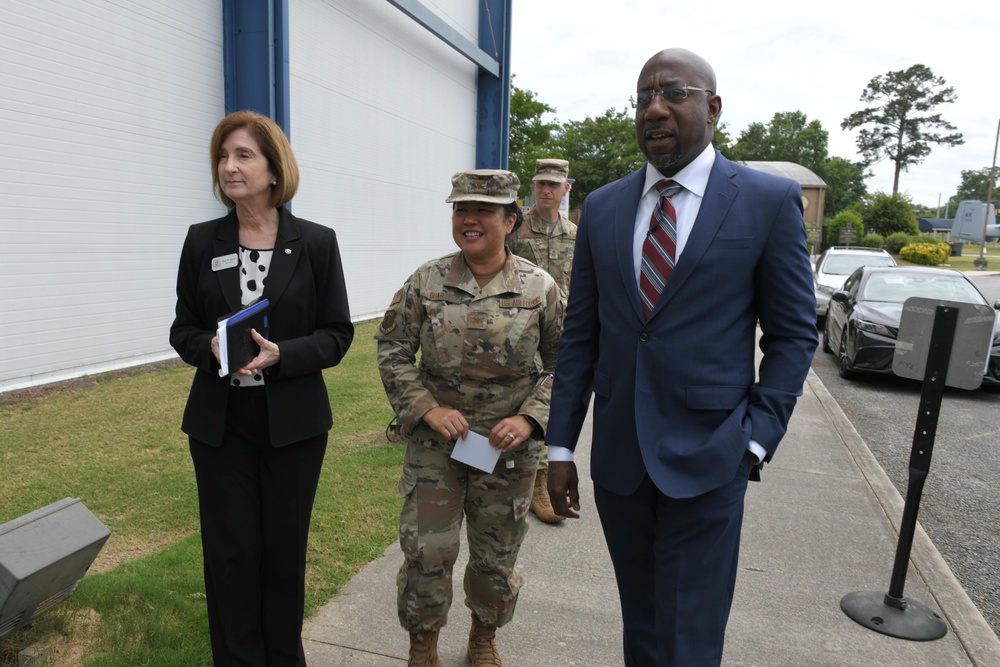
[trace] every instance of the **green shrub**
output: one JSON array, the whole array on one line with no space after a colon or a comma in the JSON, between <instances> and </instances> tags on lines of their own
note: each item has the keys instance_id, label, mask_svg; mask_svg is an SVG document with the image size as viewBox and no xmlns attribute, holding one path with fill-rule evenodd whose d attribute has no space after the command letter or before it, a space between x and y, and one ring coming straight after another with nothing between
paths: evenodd
<instances>
[{"instance_id":1,"label":"green shrub","mask_svg":"<svg viewBox=\"0 0 1000 667\"><path fill-rule=\"evenodd\" d=\"M864 221L865 227L871 232L887 235L897 232L904 232L912 234L919 234L919 228L912 204L907 195L901 193L889 194L882 192L877 192L865 196L860 203L860 213Z\"/></svg>"},{"instance_id":2,"label":"green shrub","mask_svg":"<svg viewBox=\"0 0 1000 667\"><path fill-rule=\"evenodd\" d=\"M917 240L907 232L895 232L886 237L884 247L889 253L898 254L903 247Z\"/></svg>"},{"instance_id":3,"label":"green shrub","mask_svg":"<svg viewBox=\"0 0 1000 667\"><path fill-rule=\"evenodd\" d=\"M827 243L831 246L841 245L839 238L840 230L844 227L849 225L857 229L857 236L860 240L864 234L864 227L862 219L858 214L850 211L843 211L832 219L827 226Z\"/></svg>"},{"instance_id":4,"label":"green shrub","mask_svg":"<svg viewBox=\"0 0 1000 667\"><path fill-rule=\"evenodd\" d=\"M864 247L877 248L882 249L885 245L885 240L883 236L876 233L866 235L859 240L859 245Z\"/></svg>"},{"instance_id":5,"label":"green shrub","mask_svg":"<svg viewBox=\"0 0 1000 667\"><path fill-rule=\"evenodd\" d=\"M908 244L901 249L899 254L901 258L914 263L931 266L935 266L944 263L950 256L950 247L947 243L931 241L922 241Z\"/></svg>"}]
</instances>

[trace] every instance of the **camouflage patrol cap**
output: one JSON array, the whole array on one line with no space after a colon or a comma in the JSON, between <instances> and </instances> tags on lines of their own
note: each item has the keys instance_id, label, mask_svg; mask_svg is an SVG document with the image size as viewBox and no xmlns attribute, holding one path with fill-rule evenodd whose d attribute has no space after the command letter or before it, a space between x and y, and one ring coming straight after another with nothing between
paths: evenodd
<instances>
[{"instance_id":1,"label":"camouflage patrol cap","mask_svg":"<svg viewBox=\"0 0 1000 667\"><path fill-rule=\"evenodd\" d=\"M480 201L498 204L509 204L515 201L520 184L517 175L509 171L502 170L481 169L456 173L452 178L453 189L450 196L446 199L447 203L466 201Z\"/></svg>"},{"instance_id":2,"label":"camouflage patrol cap","mask_svg":"<svg viewBox=\"0 0 1000 667\"><path fill-rule=\"evenodd\" d=\"M560 159L538 159L536 162L536 170L532 181L539 181L539 180L557 183L568 183L569 164L568 161Z\"/></svg>"}]
</instances>

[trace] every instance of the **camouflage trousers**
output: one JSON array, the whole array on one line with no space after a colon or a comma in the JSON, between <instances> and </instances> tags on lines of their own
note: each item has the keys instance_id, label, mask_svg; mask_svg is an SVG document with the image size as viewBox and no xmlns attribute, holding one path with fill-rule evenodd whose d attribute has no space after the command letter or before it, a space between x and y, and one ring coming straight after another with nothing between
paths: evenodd
<instances>
[{"instance_id":1,"label":"camouflage trousers","mask_svg":"<svg viewBox=\"0 0 1000 667\"><path fill-rule=\"evenodd\" d=\"M543 446L541 449L541 454L539 459L539 463L537 467L538 470L548 470L549 464L547 452L547 447Z\"/></svg>"},{"instance_id":2,"label":"camouflage trousers","mask_svg":"<svg viewBox=\"0 0 1000 667\"><path fill-rule=\"evenodd\" d=\"M462 523L466 519L470 555L464 578L465 603L484 623L502 626L512 618L523 577L514 569L518 553L528 528L527 517L541 447L503 455L491 475L451 459L450 454L411 440L407 448L399 490L404 499L400 520L400 544L405 558L397 577L399 619L403 628L411 633L432 631L445 626L452 601L452 571L459 554Z\"/></svg>"}]
</instances>

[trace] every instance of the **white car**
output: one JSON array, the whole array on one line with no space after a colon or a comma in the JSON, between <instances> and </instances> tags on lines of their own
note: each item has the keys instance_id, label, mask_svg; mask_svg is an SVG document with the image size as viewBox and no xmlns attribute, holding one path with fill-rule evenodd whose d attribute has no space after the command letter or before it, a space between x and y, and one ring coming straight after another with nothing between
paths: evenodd
<instances>
[{"instance_id":1,"label":"white car","mask_svg":"<svg viewBox=\"0 0 1000 667\"><path fill-rule=\"evenodd\" d=\"M826 317L831 295L842 287L848 276L861 266L896 266L896 262L890 254L883 249L860 247L845 247L835 246L827 249L816 261L814 269L814 282L817 320L822 321Z\"/></svg>"}]
</instances>

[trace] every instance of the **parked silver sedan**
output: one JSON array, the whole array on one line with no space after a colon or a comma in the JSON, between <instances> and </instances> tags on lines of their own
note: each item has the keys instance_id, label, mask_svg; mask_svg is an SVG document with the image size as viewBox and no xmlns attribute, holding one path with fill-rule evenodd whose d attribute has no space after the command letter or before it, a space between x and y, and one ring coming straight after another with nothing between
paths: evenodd
<instances>
[{"instance_id":1,"label":"parked silver sedan","mask_svg":"<svg viewBox=\"0 0 1000 667\"><path fill-rule=\"evenodd\" d=\"M896 262L890 254L883 249L860 247L847 247L835 246L824 251L817 260L814 269L814 283L817 307L817 320L821 321L826 317L830 296L842 287L846 278L860 266L895 266Z\"/></svg>"}]
</instances>

